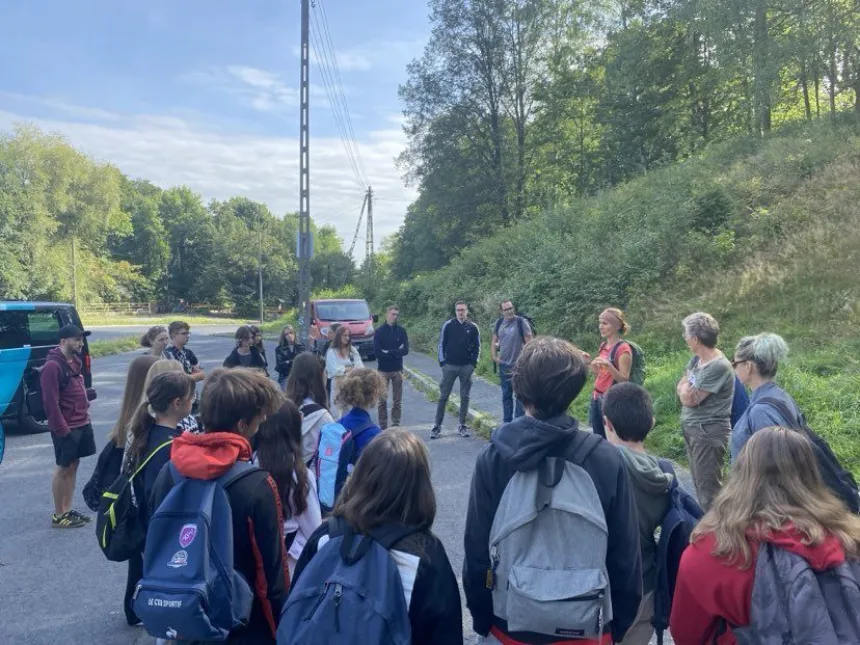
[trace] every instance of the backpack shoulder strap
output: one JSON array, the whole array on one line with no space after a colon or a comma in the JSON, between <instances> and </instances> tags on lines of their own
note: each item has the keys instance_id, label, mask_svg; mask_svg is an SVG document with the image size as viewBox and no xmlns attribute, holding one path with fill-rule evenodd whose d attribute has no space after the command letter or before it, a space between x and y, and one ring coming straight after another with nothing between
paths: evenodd
<instances>
[{"instance_id":1,"label":"backpack shoulder strap","mask_svg":"<svg viewBox=\"0 0 860 645\"><path fill-rule=\"evenodd\" d=\"M593 433L583 433L585 436L578 442L575 438L568 450L569 460L580 467L595 448L603 441L602 437Z\"/></svg>"},{"instance_id":2,"label":"backpack shoulder strap","mask_svg":"<svg viewBox=\"0 0 860 645\"><path fill-rule=\"evenodd\" d=\"M172 445L172 438L158 446L149 454L134 472L129 479L134 479L145 467L154 456L160 451L164 448Z\"/></svg>"},{"instance_id":3,"label":"backpack shoulder strap","mask_svg":"<svg viewBox=\"0 0 860 645\"><path fill-rule=\"evenodd\" d=\"M786 423L791 424L793 429L801 429L805 424L802 418L798 419L796 416L788 407L784 402L774 398L766 397L755 402L771 406L777 411Z\"/></svg>"},{"instance_id":4,"label":"backpack shoulder strap","mask_svg":"<svg viewBox=\"0 0 860 645\"><path fill-rule=\"evenodd\" d=\"M303 414L308 415L315 413L323 409L323 406L316 403L312 403L301 406L299 409Z\"/></svg>"},{"instance_id":5,"label":"backpack shoulder strap","mask_svg":"<svg viewBox=\"0 0 860 645\"><path fill-rule=\"evenodd\" d=\"M662 472L666 474L670 474L674 476L676 475L674 468L671 463L671 462L665 459L658 459L658 464Z\"/></svg>"},{"instance_id":6,"label":"backpack shoulder strap","mask_svg":"<svg viewBox=\"0 0 860 645\"><path fill-rule=\"evenodd\" d=\"M610 361L617 369L617 357L618 353L623 345L625 344L630 348L631 356L632 357L634 353L633 346L627 341L622 339L613 345L610 351Z\"/></svg>"},{"instance_id":7,"label":"backpack shoulder strap","mask_svg":"<svg viewBox=\"0 0 860 645\"><path fill-rule=\"evenodd\" d=\"M407 526L396 524L390 524L378 528L370 532L372 538L387 550L390 550L397 544L405 538L409 536L422 531L423 527Z\"/></svg>"},{"instance_id":8,"label":"backpack shoulder strap","mask_svg":"<svg viewBox=\"0 0 860 645\"><path fill-rule=\"evenodd\" d=\"M526 326L528 324L525 318L519 315L516 316L517 319L518 329L522 340L525 341L526 331ZM532 330L529 324L529 332Z\"/></svg>"},{"instance_id":9,"label":"backpack shoulder strap","mask_svg":"<svg viewBox=\"0 0 860 645\"><path fill-rule=\"evenodd\" d=\"M364 432L376 426L376 425L371 419L360 425L350 432L353 438L355 438Z\"/></svg>"},{"instance_id":10,"label":"backpack shoulder strap","mask_svg":"<svg viewBox=\"0 0 860 645\"><path fill-rule=\"evenodd\" d=\"M239 480L257 471L263 471L252 463L248 461L236 461L233 465L225 474L218 478L223 488L227 488Z\"/></svg>"}]
</instances>

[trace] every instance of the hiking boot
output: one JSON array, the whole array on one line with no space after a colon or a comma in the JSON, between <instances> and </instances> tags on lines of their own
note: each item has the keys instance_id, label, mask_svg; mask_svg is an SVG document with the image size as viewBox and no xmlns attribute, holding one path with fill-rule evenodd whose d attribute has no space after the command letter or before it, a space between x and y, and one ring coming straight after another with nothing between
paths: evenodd
<instances>
[{"instance_id":1,"label":"hiking boot","mask_svg":"<svg viewBox=\"0 0 860 645\"><path fill-rule=\"evenodd\" d=\"M458 435L461 437L467 438L471 436L471 434L469 428L465 425L461 425L459 426L458 427Z\"/></svg>"},{"instance_id":2,"label":"hiking boot","mask_svg":"<svg viewBox=\"0 0 860 645\"><path fill-rule=\"evenodd\" d=\"M431 430L430 438L433 439L437 439L441 434L441 427L439 426L434 426Z\"/></svg>"},{"instance_id":3,"label":"hiking boot","mask_svg":"<svg viewBox=\"0 0 860 645\"><path fill-rule=\"evenodd\" d=\"M52 515L52 527L65 529L68 528L79 528L85 526L86 522L73 515L69 512L58 516L55 514Z\"/></svg>"},{"instance_id":4,"label":"hiking boot","mask_svg":"<svg viewBox=\"0 0 860 645\"><path fill-rule=\"evenodd\" d=\"M77 518L86 523L92 522L92 518L88 515L82 513L73 509L69 511L69 514Z\"/></svg>"}]
</instances>

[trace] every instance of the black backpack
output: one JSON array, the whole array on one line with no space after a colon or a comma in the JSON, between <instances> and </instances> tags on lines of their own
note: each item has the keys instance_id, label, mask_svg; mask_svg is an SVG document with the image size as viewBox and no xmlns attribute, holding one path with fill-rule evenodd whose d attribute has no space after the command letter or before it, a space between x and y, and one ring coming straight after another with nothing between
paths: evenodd
<instances>
[{"instance_id":1,"label":"black backpack","mask_svg":"<svg viewBox=\"0 0 860 645\"><path fill-rule=\"evenodd\" d=\"M820 472L825 483L836 496L844 502L851 512L860 514L860 493L853 475L842 467L832 450L826 441L808 426L802 412L797 419L790 409L781 400L770 398L763 398L755 403L768 404L775 409L790 427L805 434L812 444L818 463Z\"/></svg>"},{"instance_id":2,"label":"black backpack","mask_svg":"<svg viewBox=\"0 0 860 645\"><path fill-rule=\"evenodd\" d=\"M137 485L136 478L156 453L165 448L169 449L172 443L172 438L155 448L130 476L122 472L108 489L103 490L96 519L96 534L100 548L109 561L122 562L142 553L146 538L147 528L145 524L145 509L147 502L144 495L142 485Z\"/></svg>"},{"instance_id":3,"label":"black backpack","mask_svg":"<svg viewBox=\"0 0 860 645\"><path fill-rule=\"evenodd\" d=\"M36 421L43 422L47 420L47 414L42 397L41 383L40 378L44 365L38 368L30 368L25 372L23 380L26 404L29 415ZM65 365L61 364L62 370L59 386L60 391L64 390L69 384L71 380L71 371L67 364Z\"/></svg>"}]
</instances>

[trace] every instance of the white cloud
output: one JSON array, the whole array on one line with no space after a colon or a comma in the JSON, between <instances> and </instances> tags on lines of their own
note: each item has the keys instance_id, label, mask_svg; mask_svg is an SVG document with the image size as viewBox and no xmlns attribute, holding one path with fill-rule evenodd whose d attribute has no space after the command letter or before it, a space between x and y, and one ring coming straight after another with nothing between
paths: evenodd
<instances>
[{"instance_id":1,"label":"white cloud","mask_svg":"<svg viewBox=\"0 0 860 645\"><path fill-rule=\"evenodd\" d=\"M264 112L283 114L287 108L292 109L299 105L300 98L299 89L286 83L281 75L263 69L240 65L231 65L224 68L211 68L182 75L181 80L194 83L232 95L243 105ZM310 90L312 98L320 98L326 96L324 88L311 83Z\"/></svg>"},{"instance_id":2,"label":"white cloud","mask_svg":"<svg viewBox=\"0 0 860 645\"><path fill-rule=\"evenodd\" d=\"M61 118L33 119L20 112L0 111L0 130L9 131L14 123L30 121L46 131L62 133L77 148L97 159L113 163L129 176L148 179L161 186L187 185L208 200L240 195L266 203L277 216L298 209L298 139L289 137L273 137L216 131L172 115L143 115L119 120L111 118L97 124ZM353 236L362 198L339 138L311 138L311 214L317 224L334 224L348 248ZM415 191L403 186L393 158L405 147L405 137L399 129L373 131L359 145L366 170L374 190L381 198L374 208L375 239L377 246L402 223L408 204L416 198ZM250 77L264 89L276 88L278 80L250 73ZM364 246L361 240L356 246L356 258L362 258Z\"/></svg>"},{"instance_id":3,"label":"white cloud","mask_svg":"<svg viewBox=\"0 0 860 645\"><path fill-rule=\"evenodd\" d=\"M88 119L115 121L121 119L120 115L101 109L80 106L68 103L55 98L45 97L38 97L6 92L0 92L0 99L24 104L35 105L52 110L64 113L70 116Z\"/></svg>"}]
</instances>

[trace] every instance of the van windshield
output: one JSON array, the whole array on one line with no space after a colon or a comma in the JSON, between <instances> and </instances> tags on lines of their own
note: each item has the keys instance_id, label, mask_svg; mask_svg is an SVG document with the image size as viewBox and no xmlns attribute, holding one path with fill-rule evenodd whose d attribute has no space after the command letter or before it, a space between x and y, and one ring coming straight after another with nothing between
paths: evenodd
<instances>
[{"instance_id":1,"label":"van windshield","mask_svg":"<svg viewBox=\"0 0 860 645\"><path fill-rule=\"evenodd\" d=\"M369 309L366 302L362 301L330 301L332 302L318 303L314 306L318 319L325 321L367 321L370 317Z\"/></svg>"}]
</instances>

